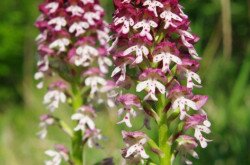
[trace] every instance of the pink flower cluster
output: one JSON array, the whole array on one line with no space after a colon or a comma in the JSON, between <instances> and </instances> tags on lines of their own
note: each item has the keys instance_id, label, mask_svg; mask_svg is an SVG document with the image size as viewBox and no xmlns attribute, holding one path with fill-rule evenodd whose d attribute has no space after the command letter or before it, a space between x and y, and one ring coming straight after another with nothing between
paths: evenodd
<instances>
[{"instance_id":1,"label":"pink flower cluster","mask_svg":"<svg viewBox=\"0 0 250 165\"><path fill-rule=\"evenodd\" d=\"M45 85L44 80L49 80L50 85L47 92L44 97L44 103L51 112L55 111L61 103L71 103L75 98L74 92L80 93L80 101L85 103L78 109L74 109L74 115L72 112L72 120L78 122L78 124L73 131L83 131L81 146L85 141L89 147L97 146L97 140L101 139L100 131L95 126L93 119L95 116L95 110L92 108L98 103L102 103L107 100L108 106L115 106L111 96L107 95L114 88L115 84L105 78L108 72L108 68L112 65L112 61L108 57L108 50L109 30L108 25L104 20L104 10L99 4L99 0L46 0L39 7L41 14L35 24L40 33L36 40L38 46L39 60L37 64L38 68L35 78L39 82L37 87L42 89ZM60 124L60 120L47 114L47 117L42 117L40 126L42 130L38 133L41 138L45 138L47 131L47 127L53 124ZM55 155L50 152L49 156Z\"/></svg>"},{"instance_id":2,"label":"pink flower cluster","mask_svg":"<svg viewBox=\"0 0 250 165\"><path fill-rule=\"evenodd\" d=\"M56 73L68 82L76 81L77 78L82 77L83 72L84 72L95 67L96 71L105 74L108 72L108 66L113 65L107 55L108 42L109 37L108 35L109 31L107 23L103 21L104 12L97 0L46 0L39 8L42 13L36 22L36 26L41 32L37 39L38 48L39 54L38 71L35 75L35 79L40 80L40 82L37 87L42 89L43 85L42 79L46 76L52 76Z\"/></svg>"},{"instance_id":3,"label":"pink flower cluster","mask_svg":"<svg viewBox=\"0 0 250 165\"><path fill-rule=\"evenodd\" d=\"M207 115L202 108L207 100L207 96L197 95L192 93L193 88L201 88L201 80L197 72L199 68L199 62L200 58L195 50L194 45L200 38L191 33L190 22L187 15L184 14L182 7L177 0L114 0L115 6L115 11L111 28L114 41L110 49L115 64L115 68L112 75L116 81L116 84L123 88L123 94L116 99L124 106L119 112L120 115L124 113L124 117L120 123L125 123L128 127L132 127L131 118L136 116L136 109L143 109L146 114L152 116L157 120L155 116L147 112L147 108L153 109L157 113L155 108L163 104L161 100L168 100L163 111L170 116L174 113L178 113L180 118L174 119L185 123L185 127L177 133L176 131L170 143L179 142L176 150L182 149L182 153L186 151L183 155L192 151L197 146L195 141L199 142L202 148L206 148L208 140L203 137L202 133L210 133L210 123L207 119ZM143 159L147 158L145 154L134 148L133 154L128 153L123 154L126 159L131 159L131 156L136 155L136 159L140 154ZM189 130L194 130L194 138L184 134ZM190 163L187 159L183 160L188 164ZM145 144L144 140L140 146ZM191 148L189 143L193 144Z\"/></svg>"},{"instance_id":4,"label":"pink flower cluster","mask_svg":"<svg viewBox=\"0 0 250 165\"><path fill-rule=\"evenodd\" d=\"M60 77L61 79L60 84L66 85L66 82L70 83L79 83L82 87L85 85L91 89L90 96L93 99L99 91L103 91L110 86L110 82L104 79L105 75L108 71L108 67L112 65L112 61L108 58L107 53L109 34L108 36L109 31L107 23L103 19L105 13L97 0L46 0L39 8L42 13L36 22L37 27L41 33L37 38L37 42L39 54L38 71L35 75L35 79L40 81L36 87L41 88L44 86L43 78L48 77ZM49 109L52 111L58 107L59 102L66 102L66 87L61 88L54 85L50 85L49 91L45 96L44 103L49 105ZM58 85L58 82L53 83Z\"/></svg>"}]
</instances>

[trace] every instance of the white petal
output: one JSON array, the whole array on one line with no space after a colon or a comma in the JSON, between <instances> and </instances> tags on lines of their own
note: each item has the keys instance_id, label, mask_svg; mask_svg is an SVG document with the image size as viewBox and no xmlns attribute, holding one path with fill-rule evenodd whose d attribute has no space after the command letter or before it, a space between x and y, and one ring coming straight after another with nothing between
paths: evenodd
<instances>
[{"instance_id":1,"label":"white petal","mask_svg":"<svg viewBox=\"0 0 250 165\"><path fill-rule=\"evenodd\" d=\"M193 72L189 72L189 75L194 79L196 79L194 80L200 84L201 83L201 79L199 75L198 74Z\"/></svg>"},{"instance_id":2,"label":"white petal","mask_svg":"<svg viewBox=\"0 0 250 165\"><path fill-rule=\"evenodd\" d=\"M75 133L76 132L80 130L84 131L85 130L84 125L80 125L78 124L74 129Z\"/></svg>"},{"instance_id":3,"label":"white petal","mask_svg":"<svg viewBox=\"0 0 250 165\"><path fill-rule=\"evenodd\" d=\"M154 56L153 61L155 63L162 61L163 57L164 57L165 53L160 53L162 54L156 54L158 55Z\"/></svg>"},{"instance_id":4,"label":"white petal","mask_svg":"<svg viewBox=\"0 0 250 165\"><path fill-rule=\"evenodd\" d=\"M186 99L184 98L183 100L188 107L190 107L195 110L199 110L198 109L196 105L195 102L191 101L192 100Z\"/></svg>"},{"instance_id":5,"label":"white petal","mask_svg":"<svg viewBox=\"0 0 250 165\"><path fill-rule=\"evenodd\" d=\"M115 26L124 22L125 20L125 16L119 18L115 18L114 22L115 24Z\"/></svg>"},{"instance_id":6,"label":"white petal","mask_svg":"<svg viewBox=\"0 0 250 165\"><path fill-rule=\"evenodd\" d=\"M147 47L143 46L141 46L141 48L143 52L143 53L146 57L149 53L149 51Z\"/></svg>"},{"instance_id":7,"label":"white petal","mask_svg":"<svg viewBox=\"0 0 250 165\"><path fill-rule=\"evenodd\" d=\"M51 157L53 157L59 154L58 153L58 152L52 150L48 150L44 152L46 153L45 154Z\"/></svg>"},{"instance_id":8,"label":"white petal","mask_svg":"<svg viewBox=\"0 0 250 165\"><path fill-rule=\"evenodd\" d=\"M132 126L130 119L130 115L131 114L127 113L126 114L122 121L118 122L117 124L125 123L127 127L131 128Z\"/></svg>"},{"instance_id":9,"label":"white petal","mask_svg":"<svg viewBox=\"0 0 250 165\"><path fill-rule=\"evenodd\" d=\"M150 26L154 27L154 28L158 26L159 25L155 22L151 20L149 21L150 25Z\"/></svg>"},{"instance_id":10,"label":"white petal","mask_svg":"<svg viewBox=\"0 0 250 165\"><path fill-rule=\"evenodd\" d=\"M194 151L194 150L190 150L187 152L195 158L198 159L199 157L197 153L197 152Z\"/></svg>"},{"instance_id":11,"label":"white petal","mask_svg":"<svg viewBox=\"0 0 250 165\"><path fill-rule=\"evenodd\" d=\"M199 130L208 134L212 131L208 128L208 127L200 125L197 126Z\"/></svg>"},{"instance_id":12,"label":"white petal","mask_svg":"<svg viewBox=\"0 0 250 165\"><path fill-rule=\"evenodd\" d=\"M44 77L44 76L43 72L37 72L37 74L36 72L34 76L35 80L38 80Z\"/></svg>"},{"instance_id":13,"label":"white petal","mask_svg":"<svg viewBox=\"0 0 250 165\"><path fill-rule=\"evenodd\" d=\"M124 108L120 108L118 111L118 116L121 116L123 114L124 110Z\"/></svg>"},{"instance_id":14,"label":"white petal","mask_svg":"<svg viewBox=\"0 0 250 165\"><path fill-rule=\"evenodd\" d=\"M148 87L149 80L145 80L147 81L139 82L138 85L136 87L136 91L139 92L140 92L144 89Z\"/></svg>"},{"instance_id":15,"label":"white petal","mask_svg":"<svg viewBox=\"0 0 250 165\"><path fill-rule=\"evenodd\" d=\"M166 91L166 89L164 85L157 81L154 81L156 85L156 86L161 93L164 94Z\"/></svg>"},{"instance_id":16,"label":"white petal","mask_svg":"<svg viewBox=\"0 0 250 165\"><path fill-rule=\"evenodd\" d=\"M199 137L203 137L199 129L197 128L195 128L195 129L194 137L198 140L201 138Z\"/></svg>"},{"instance_id":17,"label":"white petal","mask_svg":"<svg viewBox=\"0 0 250 165\"><path fill-rule=\"evenodd\" d=\"M45 139L45 138L47 134L47 129L45 128L43 129L37 133L37 134L40 140L41 139Z\"/></svg>"},{"instance_id":18,"label":"white petal","mask_svg":"<svg viewBox=\"0 0 250 165\"><path fill-rule=\"evenodd\" d=\"M89 128L92 130L95 128L95 124L93 120L88 117L86 117L86 122Z\"/></svg>"},{"instance_id":19,"label":"white petal","mask_svg":"<svg viewBox=\"0 0 250 165\"><path fill-rule=\"evenodd\" d=\"M73 114L71 117L72 120L79 120L84 117L84 115L79 113L75 113L77 114Z\"/></svg>"},{"instance_id":20,"label":"white petal","mask_svg":"<svg viewBox=\"0 0 250 165\"><path fill-rule=\"evenodd\" d=\"M201 141L200 139L200 143L202 148L206 148L207 146L207 142L204 140Z\"/></svg>"},{"instance_id":21,"label":"white petal","mask_svg":"<svg viewBox=\"0 0 250 165\"><path fill-rule=\"evenodd\" d=\"M129 20L130 24L130 26L133 26L134 25L134 21L131 17Z\"/></svg>"},{"instance_id":22,"label":"white petal","mask_svg":"<svg viewBox=\"0 0 250 165\"><path fill-rule=\"evenodd\" d=\"M156 93L149 93L150 98L154 101L158 101L158 99L155 94ZM143 99L146 100L147 100L147 96Z\"/></svg>"},{"instance_id":23,"label":"white petal","mask_svg":"<svg viewBox=\"0 0 250 165\"><path fill-rule=\"evenodd\" d=\"M143 138L138 142L143 145L144 144L148 141L147 140L146 138Z\"/></svg>"},{"instance_id":24,"label":"white petal","mask_svg":"<svg viewBox=\"0 0 250 165\"><path fill-rule=\"evenodd\" d=\"M138 22L132 27L135 29L137 29L143 26L143 21L139 22Z\"/></svg>"},{"instance_id":25,"label":"white petal","mask_svg":"<svg viewBox=\"0 0 250 165\"><path fill-rule=\"evenodd\" d=\"M190 160L186 159L185 158L185 163L188 165L192 165L193 164Z\"/></svg>"},{"instance_id":26,"label":"white petal","mask_svg":"<svg viewBox=\"0 0 250 165\"><path fill-rule=\"evenodd\" d=\"M87 79L86 77L85 84L86 86L90 86L92 84L93 78L89 77Z\"/></svg>"},{"instance_id":27,"label":"white petal","mask_svg":"<svg viewBox=\"0 0 250 165\"><path fill-rule=\"evenodd\" d=\"M187 114L185 110L180 110L180 120L183 120L185 118L186 114Z\"/></svg>"},{"instance_id":28,"label":"white petal","mask_svg":"<svg viewBox=\"0 0 250 165\"><path fill-rule=\"evenodd\" d=\"M65 103L66 101L66 95L62 92L60 92L60 99L62 103Z\"/></svg>"},{"instance_id":29,"label":"white petal","mask_svg":"<svg viewBox=\"0 0 250 165\"><path fill-rule=\"evenodd\" d=\"M139 152L140 152L141 157L145 159L148 159L149 158L149 154L148 156L144 149L143 147L142 147Z\"/></svg>"},{"instance_id":30,"label":"white petal","mask_svg":"<svg viewBox=\"0 0 250 165\"><path fill-rule=\"evenodd\" d=\"M35 86L39 89L42 89L44 85L44 82L40 82Z\"/></svg>"},{"instance_id":31,"label":"white petal","mask_svg":"<svg viewBox=\"0 0 250 165\"><path fill-rule=\"evenodd\" d=\"M117 67L113 70L113 71L111 75L111 77L113 77L118 73L121 71L121 67L119 66Z\"/></svg>"},{"instance_id":32,"label":"white petal","mask_svg":"<svg viewBox=\"0 0 250 165\"><path fill-rule=\"evenodd\" d=\"M105 64L108 64L106 65L111 66L112 65L112 61L108 58L104 58L103 60Z\"/></svg>"},{"instance_id":33,"label":"white petal","mask_svg":"<svg viewBox=\"0 0 250 165\"><path fill-rule=\"evenodd\" d=\"M180 65L182 64L182 62L180 58L174 55L170 55L170 59L174 62Z\"/></svg>"},{"instance_id":34,"label":"white petal","mask_svg":"<svg viewBox=\"0 0 250 165\"><path fill-rule=\"evenodd\" d=\"M181 18L177 15L173 13L171 14L172 18L173 19L174 19L178 21L182 21L182 18Z\"/></svg>"},{"instance_id":35,"label":"white petal","mask_svg":"<svg viewBox=\"0 0 250 165\"><path fill-rule=\"evenodd\" d=\"M178 99L174 100L174 102L172 103L172 107L175 111L179 106L179 99Z\"/></svg>"},{"instance_id":36,"label":"white petal","mask_svg":"<svg viewBox=\"0 0 250 165\"><path fill-rule=\"evenodd\" d=\"M210 127L211 125L211 123L207 120L206 119L203 123L206 127Z\"/></svg>"},{"instance_id":37,"label":"white petal","mask_svg":"<svg viewBox=\"0 0 250 165\"><path fill-rule=\"evenodd\" d=\"M146 36L148 40L152 41L153 37L152 37L151 33L146 33ZM145 35L140 35L143 36Z\"/></svg>"},{"instance_id":38,"label":"white petal","mask_svg":"<svg viewBox=\"0 0 250 165\"><path fill-rule=\"evenodd\" d=\"M129 21L124 21L124 25L122 27L122 32L123 34L127 34L129 31Z\"/></svg>"},{"instance_id":39,"label":"white petal","mask_svg":"<svg viewBox=\"0 0 250 165\"><path fill-rule=\"evenodd\" d=\"M134 46L132 46L125 50L123 54L126 55L127 55L133 52L134 50L135 52L138 48L138 46L136 45Z\"/></svg>"},{"instance_id":40,"label":"white petal","mask_svg":"<svg viewBox=\"0 0 250 165\"><path fill-rule=\"evenodd\" d=\"M129 148L127 151L125 158L126 156L126 158L133 154L136 150L137 150L138 146L136 143L135 145L133 145L130 147Z\"/></svg>"}]
</instances>

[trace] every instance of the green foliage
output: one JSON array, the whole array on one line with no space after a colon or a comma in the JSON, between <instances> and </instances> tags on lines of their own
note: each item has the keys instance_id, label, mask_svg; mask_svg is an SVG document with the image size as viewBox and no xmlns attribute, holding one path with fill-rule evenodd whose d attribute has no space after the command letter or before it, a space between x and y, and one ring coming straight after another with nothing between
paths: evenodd
<instances>
[{"instance_id":1,"label":"green foliage","mask_svg":"<svg viewBox=\"0 0 250 165\"><path fill-rule=\"evenodd\" d=\"M36 8L37 2L30 0L24 0L12 1L4 0L0 2L0 49L0 101L1 99L0 108L1 111L1 103L7 103L20 102L22 99L21 87L23 76L23 65L24 61L25 53L27 53L27 49L32 49L26 42L29 34L34 40L34 35L31 33L34 32L33 24L34 20L38 13ZM31 31L26 28L32 29ZM32 58L28 60L33 60Z\"/></svg>"}]
</instances>

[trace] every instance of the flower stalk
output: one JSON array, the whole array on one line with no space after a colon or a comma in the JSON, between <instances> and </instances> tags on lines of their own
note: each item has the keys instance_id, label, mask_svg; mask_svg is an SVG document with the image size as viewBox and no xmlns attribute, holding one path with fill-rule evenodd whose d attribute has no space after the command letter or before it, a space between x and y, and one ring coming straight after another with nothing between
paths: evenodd
<instances>
[{"instance_id":1,"label":"flower stalk","mask_svg":"<svg viewBox=\"0 0 250 165\"><path fill-rule=\"evenodd\" d=\"M83 155L84 149L84 144L82 140L83 139L81 131L75 131L72 138L72 154L71 156L74 163L74 165L84 165ZM77 89L77 85L72 85L72 90L73 94L72 101L72 107L75 113L84 103L83 102L82 95L79 89ZM75 126L79 125L78 124L76 121Z\"/></svg>"},{"instance_id":2,"label":"flower stalk","mask_svg":"<svg viewBox=\"0 0 250 165\"><path fill-rule=\"evenodd\" d=\"M207 102L207 96L196 95L192 92L194 88L201 88L201 80L197 72L199 68L199 60L201 59L195 49L194 44L200 39L191 33L190 22L178 0L114 0L115 10L111 27L114 42L109 50L113 58L116 67L113 71L112 76L115 80L121 94L116 98L121 107L117 115L124 117L118 124L125 124L129 131L124 134L122 132L126 146L122 151L126 164L137 164L144 162L163 165L170 165L174 159L177 153L185 164L193 164L187 158L188 153L195 158L199 157L194 150L199 142L201 147L205 148L210 140L205 139L201 132L210 133L210 123L205 112L202 107ZM146 130L132 131L133 124L133 120L140 120L135 116L144 116L143 120L144 128L150 128L150 119L154 120L157 126L154 128L158 135L158 139L149 136ZM159 158L157 161L150 158L150 154L157 154ZM127 136L133 139L134 146L127 142ZM147 143L151 150L145 152L144 147L146 148ZM194 138L189 134L194 131ZM143 144L140 139L144 139Z\"/></svg>"},{"instance_id":3,"label":"flower stalk","mask_svg":"<svg viewBox=\"0 0 250 165\"><path fill-rule=\"evenodd\" d=\"M39 137L43 139L47 136L49 126L56 125L66 133L71 140L71 150L68 150L65 146L55 147L55 150L47 150L46 155L50 156L52 160L44 162L48 165L58 165L63 161L73 165L83 165L85 161L83 156L85 148L100 147L98 142L102 139L101 130L97 129L94 119L97 117L95 108L100 104L107 104L114 107L113 98L108 95L114 87L111 80L106 79L108 68L112 63L108 56L108 47L109 31L107 23L103 20L104 16L104 10L99 4L99 0L46 0L39 7L42 14L37 20L35 25L39 29L40 33L36 40L38 46L39 60L37 64L38 68L35 78L38 82L37 87L42 88L48 84L48 91L44 97L44 103L50 111L50 114L42 117L40 126L42 129L39 133ZM61 110L60 105L66 103L71 106L70 116L72 124L68 124L64 118L54 117L54 111ZM74 129L68 126L73 125Z\"/></svg>"}]
</instances>

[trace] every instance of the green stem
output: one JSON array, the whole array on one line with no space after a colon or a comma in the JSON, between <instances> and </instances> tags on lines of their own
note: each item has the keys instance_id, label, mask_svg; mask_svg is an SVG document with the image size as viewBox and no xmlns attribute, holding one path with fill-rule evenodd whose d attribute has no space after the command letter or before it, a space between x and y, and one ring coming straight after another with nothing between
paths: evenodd
<instances>
[{"instance_id":1,"label":"green stem","mask_svg":"<svg viewBox=\"0 0 250 165\"><path fill-rule=\"evenodd\" d=\"M68 136L72 138L73 136L73 132L71 128L62 120L58 120L58 124L59 128L61 128Z\"/></svg>"},{"instance_id":2,"label":"green stem","mask_svg":"<svg viewBox=\"0 0 250 165\"><path fill-rule=\"evenodd\" d=\"M171 147L168 143L169 134L168 133L168 128L166 124L163 124L159 126L159 147L164 154L161 156L160 157L160 165L171 165Z\"/></svg>"},{"instance_id":3,"label":"green stem","mask_svg":"<svg viewBox=\"0 0 250 165\"><path fill-rule=\"evenodd\" d=\"M168 142L170 136L169 133L169 129L166 121L167 119L167 113L164 111L166 106L168 102L164 95L161 95L158 103L157 110L158 114L160 118L160 122L158 125L158 143L160 150L164 153L160 155L160 165L171 165L171 146Z\"/></svg>"},{"instance_id":4,"label":"green stem","mask_svg":"<svg viewBox=\"0 0 250 165\"><path fill-rule=\"evenodd\" d=\"M83 165L83 155L84 147L82 139L82 132L80 131L76 131L78 132L74 132L72 139L72 150L71 157L74 165ZM82 95L81 94L81 90L77 88L79 87L76 85L72 85L73 98L72 99L72 106L75 113L82 105L83 103Z\"/></svg>"}]
</instances>

